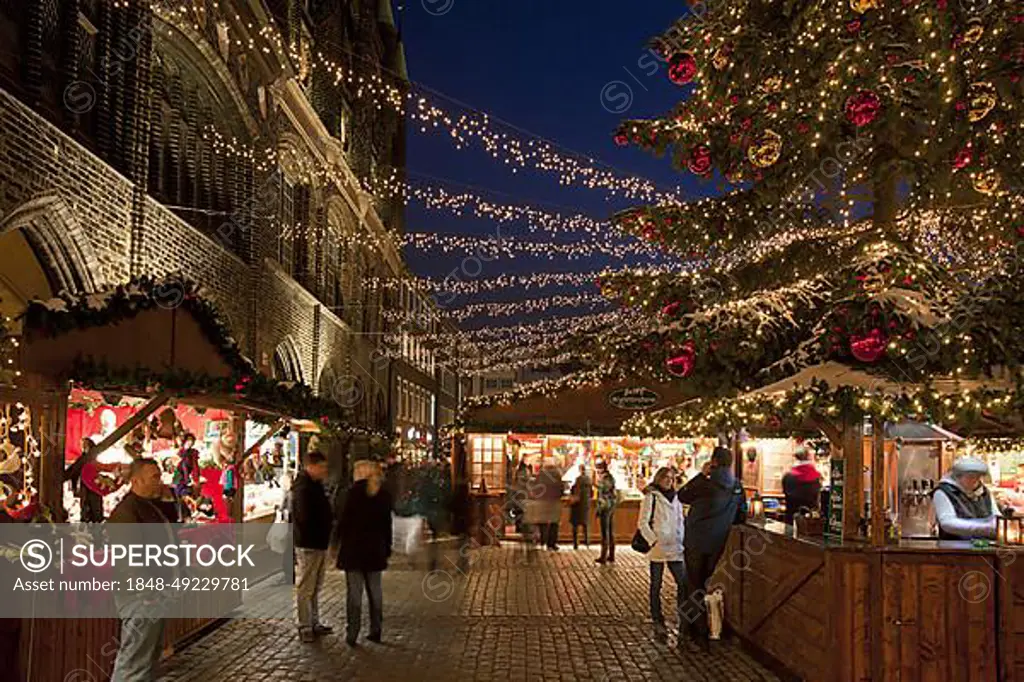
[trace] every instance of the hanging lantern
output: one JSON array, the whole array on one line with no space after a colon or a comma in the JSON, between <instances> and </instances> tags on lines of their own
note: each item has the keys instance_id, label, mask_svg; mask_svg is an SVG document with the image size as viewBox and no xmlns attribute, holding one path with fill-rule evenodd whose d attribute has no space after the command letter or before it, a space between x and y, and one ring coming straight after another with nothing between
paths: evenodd
<instances>
[{"instance_id":1,"label":"hanging lantern","mask_svg":"<svg viewBox=\"0 0 1024 682\"><path fill-rule=\"evenodd\" d=\"M753 165L759 168L766 168L775 164L779 159L781 155L782 143L782 139L780 135L771 130L766 130L748 147L748 158Z\"/></svg>"},{"instance_id":2,"label":"hanging lantern","mask_svg":"<svg viewBox=\"0 0 1024 682\"><path fill-rule=\"evenodd\" d=\"M764 519L764 503L759 492L755 492L750 504L750 515L753 520L759 521Z\"/></svg>"},{"instance_id":3,"label":"hanging lantern","mask_svg":"<svg viewBox=\"0 0 1024 682\"><path fill-rule=\"evenodd\" d=\"M998 544L1004 546L1015 546L1024 545L1024 517L1011 513L997 517L997 529L996 539Z\"/></svg>"},{"instance_id":4,"label":"hanging lantern","mask_svg":"<svg viewBox=\"0 0 1024 682\"><path fill-rule=\"evenodd\" d=\"M984 82L979 82L970 85L968 92L968 100L969 104L968 117L971 122L977 122L982 120L995 108L997 101L996 89L992 83Z\"/></svg>"},{"instance_id":5,"label":"hanging lantern","mask_svg":"<svg viewBox=\"0 0 1024 682\"><path fill-rule=\"evenodd\" d=\"M716 70L723 70L729 65L730 51L728 47L722 47L717 49L712 58L712 64Z\"/></svg>"}]
</instances>

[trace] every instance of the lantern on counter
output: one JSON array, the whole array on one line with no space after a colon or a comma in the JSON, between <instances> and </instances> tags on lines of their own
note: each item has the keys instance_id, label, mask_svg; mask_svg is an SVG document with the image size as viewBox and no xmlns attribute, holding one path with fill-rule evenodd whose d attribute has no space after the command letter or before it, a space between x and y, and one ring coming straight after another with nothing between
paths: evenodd
<instances>
[{"instance_id":1,"label":"lantern on counter","mask_svg":"<svg viewBox=\"0 0 1024 682\"><path fill-rule=\"evenodd\" d=\"M1002 546L1017 546L1024 545L1024 516L1017 515L1007 509L1002 516L997 517L996 539L998 544Z\"/></svg>"},{"instance_id":2,"label":"lantern on counter","mask_svg":"<svg viewBox=\"0 0 1024 682\"><path fill-rule=\"evenodd\" d=\"M764 503L759 492L756 491L750 502L750 516L752 520L759 521L764 521Z\"/></svg>"}]
</instances>

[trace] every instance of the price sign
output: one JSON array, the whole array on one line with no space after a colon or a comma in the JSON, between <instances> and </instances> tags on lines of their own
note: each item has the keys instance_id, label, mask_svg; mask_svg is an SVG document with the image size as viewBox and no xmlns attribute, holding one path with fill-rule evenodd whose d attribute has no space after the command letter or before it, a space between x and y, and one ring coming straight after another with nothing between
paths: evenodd
<instances>
[{"instance_id":1,"label":"price sign","mask_svg":"<svg viewBox=\"0 0 1024 682\"><path fill-rule=\"evenodd\" d=\"M843 521L844 513L844 487L845 461L841 459L831 459L831 485L826 520L825 536L842 543L844 526Z\"/></svg>"}]
</instances>

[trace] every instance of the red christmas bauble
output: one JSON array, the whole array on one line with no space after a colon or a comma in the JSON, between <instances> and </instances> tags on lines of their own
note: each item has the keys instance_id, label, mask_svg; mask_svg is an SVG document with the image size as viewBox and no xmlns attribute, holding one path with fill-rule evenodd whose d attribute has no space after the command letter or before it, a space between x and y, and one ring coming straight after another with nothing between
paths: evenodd
<instances>
[{"instance_id":1,"label":"red christmas bauble","mask_svg":"<svg viewBox=\"0 0 1024 682\"><path fill-rule=\"evenodd\" d=\"M955 155L953 162L954 169L959 170L964 168L972 163L972 150L970 144L968 144Z\"/></svg>"},{"instance_id":2,"label":"red christmas bauble","mask_svg":"<svg viewBox=\"0 0 1024 682\"><path fill-rule=\"evenodd\" d=\"M859 361L867 363L875 363L885 355L888 344L888 339L880 328L874 328L865 335L851 335L850 340L850 349L853 357Z\"/></svg>"},{"instance_id":3,"label":"red christmas bauble","mask_svg":"<svg viewBox=\"0 0 1024 682\"><path fill-rule=\"evenodd\" d=\"M692 54L688 52L676 53L669 61L668 72L668 77L671 82L677 85L684 85L691 82L696 75L698 70L696 61Z\"/></svg>"},{"instance_id":4,"label":"red christmas bauble","mask_svg":"<svg viewBox=\"0 0 1024 682\"><path fill-rule=\"evenodd\" d=\"M681 377L687 377L693 370L695 365L696 353L695 347L693 341L688 341L679 349L678 353L666 360L666 370L674 376Z\"/></svg>"},{"instance_id":5,"label":"red christmas bauble","mask_svg":"<svg viewBox=\"0 0 1024 682\"><path fill-rule=\"evenodd\" d=\"M622 147L629 145L629 137L623 132L619 132L614 135L613 140L616 145Z\"/></svg>"},{"instance_id":6,"label":"red christmas bauble","mask_svg":"<svg viewBox=\"0 0 1024 682\"><path fill-rule=\"evenodd\" d=\"M881 99L873 92L868 90L862 90L847 99L845 105L845 115L848 121L857 127L863 127L873 122L878 116L882 107Z\"/></svg>"},{"instance_id":7,"label":"red christmas bauble","mask_svg":"<svg viewBox=\"0 0 1024 682\"><path fill-rule=\"evenodd\" d=\"M681 308L681 303L677 301L665 305L661 310L661 314L666 317L675 317L679 312Z\"/></svg>"},{"instance_id":8,"label":"red christmas bauble","mask_svg":"<svg viewBox=\"0 0 1024 682\"><path fill-rule=\"evenodd\" d=\"M704 176L710 173L712 167L711 152L710 148L704 145L700 145L691 150L690 158L687 165L689 170L696 175Z\"/></svg>"}]
</instances>

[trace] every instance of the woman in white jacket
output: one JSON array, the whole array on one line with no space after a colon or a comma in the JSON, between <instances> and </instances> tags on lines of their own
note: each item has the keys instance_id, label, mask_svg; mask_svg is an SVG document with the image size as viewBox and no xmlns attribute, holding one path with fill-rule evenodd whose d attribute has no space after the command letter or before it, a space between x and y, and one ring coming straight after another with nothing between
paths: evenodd
<instances>
[{"instance_id":1,"label":"woman in white jacket","mask_svg":"<svg viewBox=\"0 0 1024 682\"><path fill-rule=\"evenodd\" d=\"M684 565L684 522L683 507L676 495L674 475L670 468L664 467L658 470L644 497L638 518L638 530L652 547L648 555L650 562L650 607L655 637L660 642L667 641L667 631L661 605L661 590L666 564L676 584L677 604L680 626L683 622L682 608L685 598L687 581Z\"/></svg>"}]
</instances>

